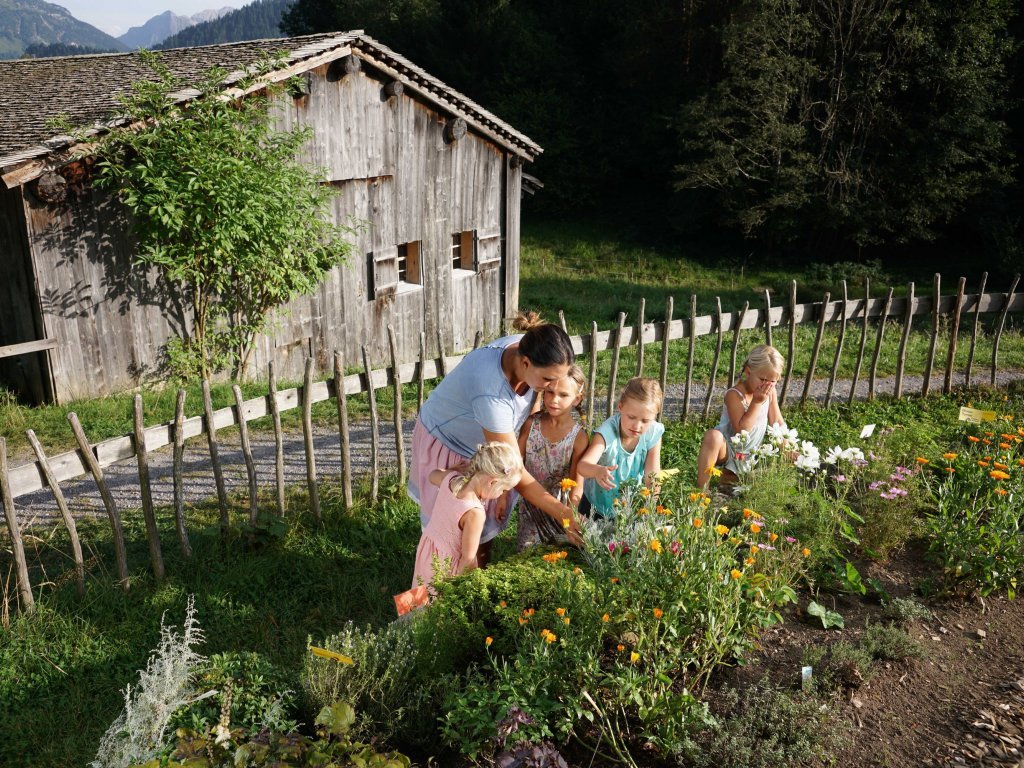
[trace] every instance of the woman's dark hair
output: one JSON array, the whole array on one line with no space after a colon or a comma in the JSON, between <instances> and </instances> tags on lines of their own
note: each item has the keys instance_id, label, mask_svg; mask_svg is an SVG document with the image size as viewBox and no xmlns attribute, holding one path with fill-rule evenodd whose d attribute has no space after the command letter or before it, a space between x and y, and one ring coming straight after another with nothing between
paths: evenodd
<instances>
[{"instance_id":1,"label":"woman's dark hair","mask_svg":"<svg viewBox=\"0 0 1024 768\"><path fill-rule=\"evenodd\" d=\"M558 326L545 322L536 312L520 312L513 320L511 329L525 333L518 346L519 353L527 358L536 366L541 368L559 365L572 365L575 361L575 355L571 341L567 333Z\"/></svg>"}]
</instances>

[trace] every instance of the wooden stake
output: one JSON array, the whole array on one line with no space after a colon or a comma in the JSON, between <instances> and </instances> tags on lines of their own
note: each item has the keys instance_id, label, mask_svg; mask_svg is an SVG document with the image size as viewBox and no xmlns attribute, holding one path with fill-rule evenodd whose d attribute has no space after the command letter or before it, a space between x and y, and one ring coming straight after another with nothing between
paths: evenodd
<instances>
[{"instance_id":1,"label":"wooden stake","mask_svg":"<svg viewBox=\"0 0 1024 768\"><path fill-rule=\"evenodd\" d=\"M214 475L220 515L220 527L222 536L226 536L229 526L228 506L227 493L222 468L219 457L219 449L214 422L212 400L209 381L205 378L202 382L202 393L205 424L212 467Z\"/></svg>"},{"instance_id":2,"label":"wooden stake","mask_svg":"<svg viewBox=\"0 0 1024 768\"><path fill-rule=\"evenodd\" d=\"M10 534L16 572L16 578L21 608L22 612L28 614L34 612L35 608L34 598L31 587L23 541L17 519L11 487L9 473L6 438L0 436L0 494L6 523Z\"/></svg>"},{"instance_id":3,"label":"wooden stake","mask_svg":"<svg viewBox=\"0 0 1024 768\"><path fill-rule=\"evenodd\" d=\"M172 463L176 528L183 556L191 559L192 551L185 522L184 509L183 470L184 440L184 408L186 393L185 389L179 389L177 393L173 437L173 455Z\"/></svg>"},{"instance_id":4,"label":"wooden stake","mask_svg":"<svg viewBox=\"0 0 1024 768\"><path fill-rule=\"evenodd\" d=\"M76 576L76 591L79 597L84 596L85 588L85 576L83 555L75 521L67 505L65 498L53 473L47 457L33 430L28 428L25 433L35 455L41 472L54 497L56 503L69 536ZM157 538L157 557L154 561L154 570L157 580L163 579L163 567L161 561L158 573L156 565L159 561L159 542ZM149 532L149 517L147 517L147 532ZM150 516L153 511L150 506ZM136 398L142 397L136 394Z\"/></svg>"},{"instance_id":5,"label":"wooden stake","mask_svg":"<svg viewBox=\"0 0 1024 768\"><path fill-rule=\"evenodd\" d=\"M830 292L826 291L822 300L818 328L806 377L803 391L800 402L800 407L803 408L809 395L814 376L825 326L830 297Z\"/></svg>"},{"instance_id":6,"label":"wooden stake","mask_svg":"<svg viewBox=\"0 0 1024 768\"><path fill-rule=\"evenodd\" d=\"M773 347L773 340L771 318L771 302L769 290L765 288L763 293L764 297L765 313L765 319L764 323L765 327L765 332L766 344Z\"/></svg>"},{"instance_id":7,"label":"wooden stake","mask_svg":"<svg viewBox=\"0 0 1024 768\"><path fill-rule=\"evenodd\" d=\"M258 491L256 469L251 446L247 423L245 419L243 396L239 385L235 384L232 389L239 427L241 448L247 472L249 503L249 519L250 525L256 525L258 518Z\"/></svg>"},{"instance_id":8,"label":"wooden stake","mask_svg":"<svg viewBox=\"0 0 1024 768\"><path fill-rule=\"evenodd\" d=\"M659 381L663 394L666 392L669 356L669 340L674 310L674 297L669 296L667 301L662 344L660 367L660 377ZM659 415L659 421L664 413L664 403L663 401L662 411Z\"/></svg>"},{"instance_id":9,"label":"wooden stake","mask_svg":"<svg viewBox=\"0 0 1024 768\"><path fill-rule=\"evenodd\" d=\"M278 390L275 367L272 360L268 364L268 377L269 385L268 402L273 424L275 447L275 484L276 502L279 515L283 517L286 513L285 476L284 471L283 431L281 422L280 409L277 396Z\"/></svg>"},{"instance_id":10,"label":"wooden stake","mask_svg":"<svg viewBox=\"0 0 1024 768\"><path fill-rule=\"evenodd\" d=\"M441 372L441 376L444 377L448 375L448 366L443 337L440 328L438 328L437 333L438 352L439 360L439 367Z\"/></svg>"},{"instance_id":11,"label":"wooden stake","mask_svg":"<svg viewBox=\"0 0 1024 768\"><path fill-rule=\"evenodd\" d=\"M644 358L645 351L644 349L643 336L645 320L645 298L641 298L638 313L635 336L636 336L637 358L636 372L634 376L643 376Z\"/></svg>"},{"instance_id":12,"label":"wooden stake","mask_svg":"<svg viewBox=\"0 0 1024 768\"><path fill-rule=\"evenodd\" d=\"M749 309L749 302L745 302L743 309L739 314L734 328L733 341L731 349L729 375L730 387L736 382L736 363L741 331L743 323Z\"/></svg>"},{"instance_id":13,"label":"wooden stake","mask_svg":"<svg viewBox=\"0 0 1024 768\"><path fill-rule=\"evenodd\" d=\"M306 465L307 485L311 511L314 517L318 521L322 520L317 481L315 451L312 426L312 400L313 370L314 362L312 357L307 357L304 373L304 382L302 392L302 420Z\"/></svg>"},{"instance_id":14,"label":"wooden stake","mask_svg":"<svg viewBox=\"0 0 1024 768\"><path fill-rule=\"evenodd\" d=\"M342 468L342 478L344 502L347 510L352 507L352 479L349 430L347 407L347 396L345 388L343 352L337 349L334 355L334 382L339 431L340 449ZM421 332L420 390L422 394L424 364L425 360L425 333Z\"/></svg>"},{"instance_id":15,"label":"wooden stake","mask_svg":"<svg viewBox=\"0 0 1024 768\"><path fill-rule=\"evenodd\" d=\"M936 273L933 280L934 290L934 296L932 306L932 333L922 385L922 396L927 396L930 389L930 380L933 368L937 344L939 329L941 302L941 275Z\"/></svg>"},{"instance_id":16,"label":"wooden stake","mask_svg":"<svg viewBox=\"0 0 1024 768\"><path fill-rule=\"evenodd\" d=\"M782 390L779 396L779 400L780 406L785 405L794 365L796 333L796 314L797 282L793 280L790 287L788 347L784 380Z\"/></svg>"},{"instance_id":17,"label":"wooden stake","mask_svg":"<svg viewBox=\"0 0 1024 768\"><path fill-rule=\"evenodd\" d=\"M396 335L393 326L388 324L388 336L393 374L394 394L393 420L394 424L399 480L399 485L404 486L407 479L406 461L403 428L403 416L400 368Z\"/></svg>"},{"instance_id":18,"label":"wooden stake","mask_svg":"<svg viewBox=\"0 0 1024 768\"><path fill-rule=\"evenodd\" d=\"M944 394L948 394L952 388L953 370L958 343L958 335L965 292L966 278L960 276L956 297L950 334L950 339L947 357L943 389Z\"/></svg>"},{"instance_id":19,"label":"wooden stake","mask_svg":"<svg viewBox=\"0 0 1024 768\"><path fill-rule=\"evenodd\" d=\"M912 327L915 304L915 285L913 281L908 283L904 325L898 350L896 376L894 395L896 399L902 398L903 390L903 381L905 369L906 353Z\"/></svg>"},{"instance_id":20,"label":"wooden stake","mask_svg":"<svg viewBox=\"0 0 1024 768\"><path fill-rule=\"evenodd\" d=\"M849 393L848 404L852 404L856 396L856 392L867 343L870 299L870 278L865 277L865 296L862 311L862 333Z\"/></svg>"},{"instance_id":21,"label":"wooden stake","mask_svg":"<svg viewBox=\"0 0 1024 768\"><path fill-rule=\"evenodd\" d=\"M877 373L877 368L882 346L884 333L888 317L891 307L894 288L890 287L884 304L879 323L875 347L872 359L869 381L869 388L868 399L873 400L875 396L875 392Z\"/></svg>"},{"instance_id":22,"label":"wooden stake","mask_svg":"<svg viewBox=\"0 0 1024 768\"><path fill-rule=\"evenodd\" d=\"M970 388L972 381L972 370L976 349L979 327L981 303L984 296L988 273L983 272L977 294L974 312L971 343L970 345L967 364L965 371L965 386Z\"/></svg>"},{"instance_id":23,"label":"wooden stake","mask_svg":"<svg viewBox=\"0 0 1024 768\"><path fill-rule=\"evenodd\" d=\"M377 405L372 377L372 370L367 346L363 344L361 348L370 412L371 440L371 501L376 502L378 497L379 489L379 460L380 446Z\"/></svg>"},{"instance_id":24,"label":"wooden stake","mask_svg":"<svg viewBox=\"0 0 1024 768\"><path fill-rule=\"evenodd\" d=\"M990 382L992 386L996 386L998 350L1001 336L1004 329L1005 323L1013 297L1013 295L1022 275L1018 272L1013 279L1009 290L1006 295L1005 301L993 340L992 362Z\"/></svg>"},{"instance_id":25,"label":"wooden stake","mask_svg":"<svg viewBox=\"0 0 1024 768\"><path fill-rule=\"evenodd\" d=\"M689 410L691 392L694 361L696 330L696 314L697 298L695 294L691 294L689 323L687 368L683 408L681 418L683 421L687 417Z\"/></svg>"},{"instance_id":26,"label":"wooden stake","mask_svg":"<svg viewBox=\"0 0 1024 768\"><path fill-rule=\"evenodd\" d=\"M591 431L596 428L595 407L595 398L596 378L598 358L597 342L598 334L597 324L595 320L591 325L590 343L589 347L590 355L588 375L587 396L587 414L588 426Z\"/></svg>"},{"instance_id":27,"label":"wooden stake","mask_svg":"<svg viewBox=\"0 0 1024 768\"><path fill-rule=\"evenodd\" d=\"M77 442L82 460L93 476L106 509L111 526L119 581L123 590L128 591L130 587L123 526L120 515L103 475L103 472L77 417L76 413L70 412L67 417Z\"/></svg>"},{"instance_id":28,"label":"wooden stake","mask_svg":"<svg viewBox=\"0 0 1024 768\"><path fill-rule=\"evenodd\" d=\"M474 335L473 350L478 349L482 344L483 338L483 334L482 330L477 330Z\"/></svg>"},{"instance_id":29,"label":"wooden stake","mask_svg":"<svg viewBox=\"0 0 1024 768\"><path fill-rule=\"evenodd\" d=\"M827 409L830 405L834 391L834 387L840 364L847 324L848 296L847 284L844 279L841 283L843 298L841 308L840 326L836 349L833 360L833 366L830 374L824 405Z\"/></svg>"},{"instance_id":30,"label":"wooden stake","mask_svg":"<svg viewBox=\"0 0 1024 768\"><path fill-rule=\"evenodd\" d=\"M561 308L558 312L559 324L562 330L568 335L568 331L564 312Z\"/></svg>"},{"instance_id":31,"label":"wooden stake","mask_svg":"<svg viewBox=\"0 0 1024 768\"><path fill-rule=\"evenodd\" d=\"M710 374L709 382L706 394L703 412L703 418L707 418L709 414L712 399L716 384L717 372L724 339L724 321L720 297L716 295L716 313L717 341Z\"/></svg>"},{"instance_id":32,"label":"wooden stake","mask_svg":"<svg viewBox=\"0 0 1024 768\"><path fill-rule=\"evenodd\" d=\"M618 322L616 331L607 397L606 418L611 417L615 400L615 392L617 385L617 379L626 314L621 311L618 316Z\"/></svg>"},{"instance_id":33,"label":"wooden stake","mask_svg":"<svg viewBox=\"0 0 1024 768\"><path fill-rule=\"evenodd\" d=\"M426 349L425 332L421 331L420 335L419 362L417 374L417 406L418 410L422 409L425 398L425 372L427 356L426 355Z\"/></svg>"},{"instance_id":34,"label":"wooden stake","mask_svg":"<svg viewBox=\"0 0 1024 768\"><path fill-rule=\"evenodd\" d=\"M155 579L159 582L165 577L165 569L162 557L162 550L152 497L144 422L143 399L141 394L135 394L133 401L133 424L142 506L152 567ZM62 505L64 499L59 499L58 506ZM60 492L58 487L54 492L55 496ZM55 480L51 487L57 486ZM34 440L34 434L29 440Z\"/></svg>"}]
</instances>

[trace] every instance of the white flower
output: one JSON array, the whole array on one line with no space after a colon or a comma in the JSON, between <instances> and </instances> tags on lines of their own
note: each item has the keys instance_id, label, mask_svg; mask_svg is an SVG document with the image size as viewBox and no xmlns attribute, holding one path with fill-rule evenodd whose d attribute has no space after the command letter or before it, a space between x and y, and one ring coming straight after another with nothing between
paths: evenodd
<instances>
[{"instance_id":1,"label":"white flower","mask_svg":"<svg viewBox=\"0 0 1024 768\"><path fill-rule=\"evenodd\" d=\"M763 443L753 452L758 456L766 458L776 456L780 453L778 447L771 443Z\"/></svg>"},{"instance_id":2,"label":"white flower","mask_svg":"<svg viewBox=\"0 0 1024 768\"><path fill-rule=\"evenodd\" d=\"M730 438L730 442L735 446L739 446L746 445L749 441L750 436L748 430L742 430Z\"/></svg>"},{"instance_id":3,"label":"white flower","mask_svg":"<svg viewBox=\"0 0 1024 768\"><path fill-rule=\"evenodd\" d=\"M856 447L847 447L842 453L841 459L852 462L857 461L865 461L865 456L862 450Z\"/></svg>"},{"instance_id":4,"label":"white flower","mask_svg":"<svg viewBox=\"0 0 1024 768\"><path fill-rule=\"evenodd\" d=\"M800 454L797 458L794 464L798 469L812 474L820 468L820 461L817 455Z\"/></svg>"},{"instance_id":5,"label":"white flower","mask_svg":"<svg viewBox=\"0 0 1024 768\"><path fill-rule=\"evenodd\" d=\"M828 450L823 460L824 463L830 465L835 465L841 458L845 458L844 451L838 446L834 446Z\"/></svg>"}]
</instances>

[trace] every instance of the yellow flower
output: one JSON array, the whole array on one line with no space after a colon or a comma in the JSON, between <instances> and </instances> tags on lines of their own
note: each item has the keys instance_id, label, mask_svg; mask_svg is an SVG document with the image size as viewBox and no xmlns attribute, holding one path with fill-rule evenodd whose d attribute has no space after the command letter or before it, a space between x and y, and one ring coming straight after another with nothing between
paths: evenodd
<instances>
[{"instance_id":1,"label":"yellow flower","mask_svg":"<svg viewBox=\"0 0 1024 768\"><path fill-rule=\"evenodd\" d=\"M702 519L698 517L699 518L693 518L692 525L693 523L693 527L698 528L702 527L703 523Z\"/></svg>"},{"instance_id":2,"label":"yellow flower","mask_svg":"<svg viewBox=\"0 0 1024 768\"><path fill-rule=\"evenodd\" d=\"M493 637L489 636L488 635L485 639L485 646L489 647L493 642Z\"/></svg>"},{"instance_id":3,"label":"yellow flower","mask_svg":"<svg viewBox=\"0 0 1024 768\"><path fill-rule=\"evenodd\" d=\"M916 460L917 463L923 465L929 464L931 462L927 459L922 457L917 457Z\"/></svg>"},{"instance_id":4,"label":"yellow flower","mask_svg":"<svg viewBox=\"0 0 1024 768\"><path fill-rule=\"evenodd\" d=\"M642 516L645 515L649 514L649 511L647 507L641 507L637 510L637 514Z\"/></svg>"},{"instance_id":5,"label":"yellow flower","mask_svg":"<svg viewBox=\"0 0 1024 768\"><path fill-rule=\"evenodd\" d=\"M640 654L634 650L630 655L630 664L636 664L640 659Z\"/></svg>"},{"instance_id":6,"label":"yellow flower","mask_svg":"<svg viewBox=\"0 0 1024 768\"><path fill-rule=\"evenodd\" d=\"M722 471L713 465L709 465L709 466L705 472L712 477L721 477Z\"/></svg>"},{"instance_id":7,"label":"yellow flower","mask_svg":"<svg viewBox=\"0 0 1024 768\"><path fill-rule=\"evenodd\" d=\"M952 461L956 459L957 458L957 454L952 452L948 452L948 453L943 454L943 458L948 461Z\"/></svg>"},{"instance_id":8,"label":"yellow flower","mask_svg":"<svg viewBox=\"0 0 1024 768\"><path fill-rule=\"evenodd\" d=\"M997 488L993 491L1000 496L1006 496L1008 493L1005 489L999 488Z\"/></svg>"},{"instance_id":9,"label":"yellow flower","mask_svg":"<svg viewBox=\"0 0 1024 768\"><path fill-rule=\"evenodd\" d=\"M801 554L805 557L806 557L810 556L811 552L811 550L805 547L801 550Z\"/></svg>"},{"instance_id":10,"label":"yellow flower","mask_svg":"<svg viewBox=\"0 0 1024 768\"><path fill-rule=\"evenodd\" d=\"M761 527L755 523L750 525L750 530L752 534L756 534L760 533L761 529Z\"/></svg>"},{"instance_id":11,"label":"yellow flower","mask_svg":"<svg viewBox=\"0 0 1024 768\"><path fill-rule=\"evenodd\" d=\"M701 494L695 493L691 493L690 492L689 497L690 502L696 502L701 496Z\"/></svg>"},{"instance_id":12,"label":"yellow flower","mask_svg":"<svg viewBox=\"0 0 1024 768\"><path fill-rule=\"evenodd\" d=\"M569 625L570 623L570 617L565 617L563 618L563 622L565 625Z\"/></svg>"},{"instance_id":13,"label":"yellow flower","mask_svg":"<svg viewBox=\"0 0 1024 768\"><path fill-rule=\"evenodd\" d=\"M656 553L662 553L662 545L659 539L652 539L649 544L649 548Z\"/></svg>"},{"instance_id":14,"label":"yellow flower","mask_svg":"<svg viewBox=\"0 0 1024 768\"><path fill-rule=\"evenodd\" d=\"M645 498L650 497L651 493L650 489L646 487L642 487L639 491L640 495Z\"/></svg>"},{"instance_id":15,"label":"yellow flower","mask_svg":"<svg viewBox=\"0 0 1024 768\"><path fill-rule=\"evenodd\" d=\"M557 635L553 633L549 633L545 638L546 642L550 644L554 642L558 639Z\"/></svg>"},{"instance_id":16,"label":"yellow flower","mask_svg":"<svg viewBox=\"0 0 1024 768\"><path fill-rule=\"evenodd\" d=\"M655 619L659 619L663 616L663 612L662 609L658 608L654 608L653 611L653 615Z\"/></svg>"},{"instance_id":17,"label":"yellow flower","mask_svg":"<svg viewBox=\"0 0 1024 768\"><path fill-rule=\"evenodd\" d=\"M610 621L610 615L606 612L601 618L602 622L606 623Z\"/></svg>"},{"instance_id":18,"label":"yellow flower","mask_svg":"<svg viewBox=\"0 0 1024 768\"><path fill-rule=\"evenodd\" d=\"M744 508L742 512L744 519L748 519L755 514L754 511L748 508Z\"/></svg>"},{"instance_id":19,"label":"yellow flower","mask_svg":"<svg viewBox=\"0 0 1024 768\"><path fill-rule=\"evenodd\" d=\"M558 616L564 616L567 610L563 607L558 607L555 611Z\"/></svg>"},{"instance_id":20,"label":"yellow flower","mask_svg":"<svg viewBox=\"0 0 1024 768\"><path fill-rule=\"evenodd\" d=\"M745 565L754 565L756 561L754 557L749 557L744 560Z\"/></svg>"},{"instance_id":21,"label":"yellow flower","mask_svg":"<svg viewBox=\"0 0 1024 768\"><path fill-rule=\"evenodd\" d=\"M571 524L570 518L566 517L565 516L562 520L562 525L565 530L567 530L570 528Z\"/></svg>"},{"instance_id":22,"label":"yellow flower","mask_svg":"<svg viewBox=\"0 0 1024 768\"><path fill-rule=\"evenodd\" d=\"M710 505L711 501L710 497L704 496L706 497L702 498L701 503L704 507L706 507Z\"/></svg>"},{"instance_id":23,"label":"yellow flower","mask_svg":"<svg viewBox=\"0 0 1024 768\"><path fill-rule=\"evenodd\" d=\"M577 487L577 483L573 480L569 478L565 478L560 481L560 487L562 491L568 491L573 489Z\"/></svg>"},{"instance_id":24,"label":"yellow flower","mask_svg":"<svg viewBox=\"0 0 1024 768\"><path fill-rule=\"evenodd\" d=\"M732 569L730 573L732 579L737 580L741 578L743 574L740 570L736 569Z\"/></svg>"},{"instance_id":25,"label":"yellow flower","mask_svg":"<svg viewBox=\"0 0 1024 768\"><path fill-rule=\"evenodd\" d=\"M1008 473L998 470L994 470L989 473L990 477L998 481L1001 480L1005 480L1010 478L1010 475Z\"/></svg>"},{"instance_id":26,"label":"yellow flower","mask_svg":"<svg viewBox=\"0 0 1024 768\"><path fill-rule=\"evenodd\" d=\"M724 536L728 534L730 529L726 526L722 524L718 524L715 529L715 530L719 535Z\"/></svg>"},{"instance_id":27,"label":"yellow flower","mask_svg":"<svg viewBox=\"0 0 1024 768\"><path fill-rule=\"evenodd\" d=\"M756 544L750 546L750 550L751 554L756 554L759 552L759 548Z\"/></svg>"}]
</instances>

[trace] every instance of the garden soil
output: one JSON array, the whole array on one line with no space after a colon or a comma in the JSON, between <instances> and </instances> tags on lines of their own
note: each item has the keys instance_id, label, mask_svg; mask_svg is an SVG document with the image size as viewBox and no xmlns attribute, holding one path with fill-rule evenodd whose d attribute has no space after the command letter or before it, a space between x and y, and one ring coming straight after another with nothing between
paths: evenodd
<instances>
[{"instance_id":1,"label":"garden soil","mask_svg":"<svg viewBox=\"0 0 1024 768\"><path fill-rule=\"evenodd\" d=\"M1024 766L1024 601L993 596L985 599L947 598L925 602L933 618L906 625L911 636L924 646L924 658L895 662L874 662L874 673L865 680L847 679L834 701L847 742L836 755L836 765L893 768L908 766ZM799 688L806 648L844 641L855 644L867 625L886 622L880 605L859 597L830 595L826 605L845 617L845 630L824 630L816 618L808 621L800 607L790 612L785 623L763 634L759 651L749 664L728 671L720 681L739 688L765 678L783 688ZM864 579L876 579L892 597L915 597L914 589L935 573L922 551L911 546L883 563L859 563ZM803 595L800 606L805 607L809 598Z\"/></svg>"}]
</instances>

